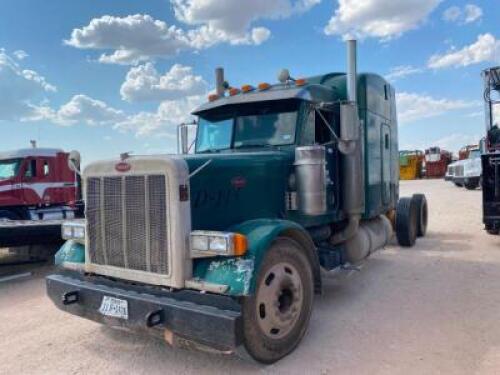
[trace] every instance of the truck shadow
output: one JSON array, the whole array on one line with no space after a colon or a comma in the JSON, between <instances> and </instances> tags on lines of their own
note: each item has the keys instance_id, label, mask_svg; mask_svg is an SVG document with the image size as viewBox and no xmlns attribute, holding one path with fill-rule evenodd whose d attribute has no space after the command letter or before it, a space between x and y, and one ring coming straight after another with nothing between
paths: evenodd
<instances>
[{"instance_id":1,"label":"truck shadow","mask_svg":"<svg viewBox=\"0 0 500 375\"><path fill-rule=\"evenodd\" d=\"M159 337L152 336L145 333L132 331L108 326L99 326L97 334L101 336L107 341L114 346L119 346L124 358L116 359L119 360L128 360L129 356L135 356L139 353L147 354L148 369L144 369L145 364L141 361L140 371L144 373L172 373L172 364L180 362L184 371L188 372L211 373L221 373L221 362L224 367L238 368L238 372L246 372L253 373L266 367L239 353L228 354L212 351L193 350L171 346ZM106 359L107 355L93 347L88 347L88 350L93 350L96 356L100 356ZM178 367L177 363L174 367Z\"/></svg>"}]
</instances>

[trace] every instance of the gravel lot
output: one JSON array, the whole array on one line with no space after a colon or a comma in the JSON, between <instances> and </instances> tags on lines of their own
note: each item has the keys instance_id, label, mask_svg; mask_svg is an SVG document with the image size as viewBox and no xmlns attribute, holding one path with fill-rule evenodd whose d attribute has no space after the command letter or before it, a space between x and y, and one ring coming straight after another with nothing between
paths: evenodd
<instances>
[{"instance_id":1,"label":"gravel lot","mask_svg":"<svg viewBox=\"0 0 500 375\"><path fill-rule=\"evenodd\" d=\"M308 333L296 351L275 365L265 367L236 357L173 349L154 339L113 330L58 311L45 296L43 275L51 271L49 267L37 267L31 277L0 283L0 374L101 373L112 374L127 373L148 374L223 373L246 373L253 372L295 374L486 374L500 373L500 237L489 236L481 228L481 191L465 191L441 180L406 181L401 184L401 195L422 192L427 195L430 209L429 233L425 239L420 239L415 248L407 249L391 246L377 253L366 262L361 272L343 273L325 278L324 294L316 298L313 315Z\"/></svg>"}]
</instances>

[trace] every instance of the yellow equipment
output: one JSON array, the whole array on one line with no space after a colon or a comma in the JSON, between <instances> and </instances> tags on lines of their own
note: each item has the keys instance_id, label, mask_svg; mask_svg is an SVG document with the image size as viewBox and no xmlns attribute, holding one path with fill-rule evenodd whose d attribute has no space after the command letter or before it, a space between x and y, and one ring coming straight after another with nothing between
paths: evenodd
<instances>
[{"instance_id":1,"label":"yellow equipment","mask_svg":"<svg viewBox=\"0 0 500 375\"><path fill-rule=\"evenodd\" d=\"M419 150L413 150L409 151L405 150L406 151L400 151L399 155L400 173L400 180L409 180L418 179L422 178L423 174L423 167L424 153Z\"/></svg>"}]
</instances>

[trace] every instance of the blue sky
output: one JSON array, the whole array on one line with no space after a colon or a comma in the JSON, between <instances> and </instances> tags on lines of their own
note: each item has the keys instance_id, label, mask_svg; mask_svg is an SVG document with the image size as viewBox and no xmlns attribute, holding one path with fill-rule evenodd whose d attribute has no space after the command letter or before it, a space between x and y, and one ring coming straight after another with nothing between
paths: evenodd
<instances>
[{"instance_id":1,"label":"blue sky","mask_svg":"<svg viewBox=\"0 0 500 375\"><path fill-rule=\"evenodd\" d=\"M233 86L264 81L275 82L277 71L286 66L295 77L345 70L344 37L355 36L359 39L359 70L379 73L389 78L397 90L401 148L422 148L437 144L455 151L463 144L477 141L484 132L484 123L480 71L486 67L500 64L499 1L410 0L400 1L374 0L152 0L75 0L69 1L3 0L0 6L0 127L3 131L2 149L13 149L27 146L30 139L37 139L41 146L80 150L85 162L115 156L124 151L139 153L175 152L175 125L189 118L189 111L204 100L213 87L213 70L216 65L224 66L227 78Z\"/></svg>"}]
</instances>

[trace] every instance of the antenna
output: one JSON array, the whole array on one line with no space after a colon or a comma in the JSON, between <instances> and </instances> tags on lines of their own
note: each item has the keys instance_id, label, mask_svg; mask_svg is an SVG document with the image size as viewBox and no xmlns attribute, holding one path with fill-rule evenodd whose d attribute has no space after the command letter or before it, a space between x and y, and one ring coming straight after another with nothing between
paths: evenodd
<instances>
[{"instance_id":1,"label":"antenna","mask_svg":"<svg viewBox=\"0 0 500 375\"><path fill-rule=\"evenodd\" d=\"M30 140L30 145L31 143L32 148L37 148L37 141L35 140Z\"/></svg>"}]
</instances>

